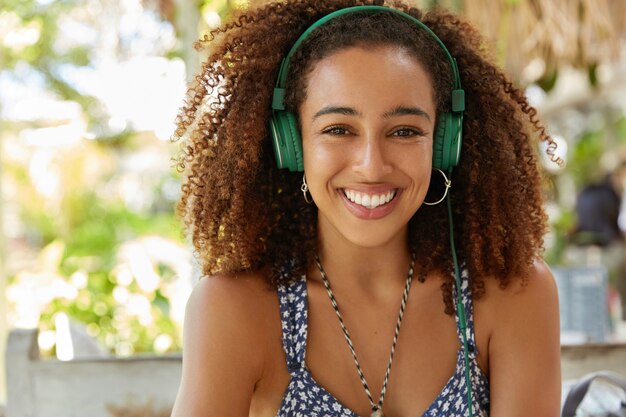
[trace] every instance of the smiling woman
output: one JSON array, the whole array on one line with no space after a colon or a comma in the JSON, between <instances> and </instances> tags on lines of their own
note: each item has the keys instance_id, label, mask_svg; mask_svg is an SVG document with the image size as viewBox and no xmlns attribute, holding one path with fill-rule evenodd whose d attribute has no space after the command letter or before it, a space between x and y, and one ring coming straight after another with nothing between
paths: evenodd
<instances>
[{"instance_id":1,"label":"smiling woman","mask_svg":"<svg viewBox=\"0 0 626 417\"><path fill-rule=\"evenodd\" d=\"M180 166L186 175L180 207L207 277L198 284L189 302L186 317L183 377L173 416L514 416L556 416L560 402L558 305L553 277L540 259L545 224L533 140L552 143L522 93L486 58L479 35L467 24L443 12L423 13L404 4L363 6L350 0L334 1L295 0L251 10L204 39L214 44L178 121L177 136L185 140Z\"/></svg>"}]
</instances>

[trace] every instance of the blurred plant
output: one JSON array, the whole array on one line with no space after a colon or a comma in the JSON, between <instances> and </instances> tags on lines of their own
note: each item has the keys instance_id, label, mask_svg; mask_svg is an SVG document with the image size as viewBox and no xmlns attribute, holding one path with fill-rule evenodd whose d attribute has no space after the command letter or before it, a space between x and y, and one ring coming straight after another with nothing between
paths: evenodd
<instances>
[{"instance_id":1,"label":"blurred plant","mask_svg":"<svg viewBox=\"0 0 626 417\"><path fill-rule=\"evenodd\" d=\"M9 159L7 169L22 192L17 196L25 218L36 220L24 223L24 235L44 247L34 263L16 273L6 295L13 307L11 321L17 325L41 327L43 348L53 352L56 313L63 312L85 324L89 334L101 340L108 349L120 355L149 351L163 352L179 349L183 306L190 289L191 279L189 252L182 242L180 229L171 209L176 195L165 189L174 181L167 170L159 174L145 171L140 177L116 167L114 154L105 152L96 142L86 142L82 145L54 152L43 170L44 178L24 176L23 165ZM38 182L55 176L60 179L49 186L50 198L44 198L37 190ZM135 200L147 203L147 207L133 207ZM31 163L40 159L33 157Z\"/></svg>"},{"instance_id":2,"label":"blurred plant","mask_svg":"<svg viewBox=\"0 0 626 417\"><path fill-rule=\"evenodd\" d=\"M10 323L17 326L40 327L40 343L45 352L55 354L57 320L64 314L85 324L88 334L98 338L110 351L123 356L138 352L162 352L179 350L183 307L191 285L190 255L172 210L180 188L178 178L169 161L177 148L165 140L184 91L184 68L175 55L176 40L171 25L160 20L154 11L137 1L73 0L69 1L3 0L0 10L0 103L3 118L0 127L3 185L8 240L10 284L7 290Z\"/></svg>"},{"instance_id":3,"label":"blurred plant","mask_svg":"<svg viewBox=\"0 0 626 417\"><path fill-rule=\"evenodd\" d=\"M570 235L576 223L576 217L574 212L570 209L561 209L553 218L550 224L550 231L546 237L547 249L544 255L544 260L551 265L558 265L562 264L567 249L570 243Z\"/></svg>"},{"instance_id":4,"label":"blurred plant","mask_svg":"<svg viewBox=\"0 0 626 417\"><path fill-rule=\"evenodd\" d=\"M601 130L590 130L584 132L575 142L570 155L570 162L569 171L578 186L582 186L599 180L604 173L601 164L602 157L605 151L605 133Z\"/></svg>"},{"instance_id":5,"label":"blurred plant","mask_svg":"<svg viewBox=\"0 0 626 417\"><path fill-rule=\"evenodd\" d=\"M564 256L571 242L571 235L577 223L574 207L578 193L587 185L598 183L626 158L626 117L621 110L604 103L598 106L587 105L582 109L570 109L559 117L552 118L551 125L554 130L568 133L567 150L567 164L564 169L555 173L547 172L547 182L551 184L548 188L548 201L552 202L548 209L550 220L550 232L546 240L546 261L554 265L566 263Z\"/></svg>"}]
</instances>

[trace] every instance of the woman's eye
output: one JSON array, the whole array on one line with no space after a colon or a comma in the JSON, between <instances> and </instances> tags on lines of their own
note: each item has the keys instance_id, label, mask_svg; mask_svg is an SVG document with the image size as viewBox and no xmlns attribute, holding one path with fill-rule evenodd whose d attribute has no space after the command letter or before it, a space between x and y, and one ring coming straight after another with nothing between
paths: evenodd
<instances>
[{"instance_id":1,"label":"woman's eye","mask_svg":"<svg viewBox=\"0 0 626 417\"><path fill-rule=\"evenodd\" d=\"M412 128L402 128L395 130L392 134L393 136L406 137L423 136L422 132Z\"/></svg>"},{"instance_id":2,"label":"woman's eye","mask_svg":"<svg viewBox=\"0 0 626 417\"><path fill-rule=\"evenodd\" d=\"M337 136L341 135L345 135L349 133L349 132L346 128L338 126L333 126L335 127L331 127L324 130L323 131L324 134L337 135Z\"/></svg>"}]
</instances>

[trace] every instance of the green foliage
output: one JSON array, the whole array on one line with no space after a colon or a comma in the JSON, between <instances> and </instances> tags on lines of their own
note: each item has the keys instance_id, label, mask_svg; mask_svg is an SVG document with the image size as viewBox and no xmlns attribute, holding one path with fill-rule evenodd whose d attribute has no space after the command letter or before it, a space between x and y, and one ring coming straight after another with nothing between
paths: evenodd
<instances>
[{"instance_id":1,"label":"green foliage","mask_svg":"<svg viewBox=\"0 0 626 417\"><path fill-rule=\"evenodd\" d=\"M566 169L558 174L568 179L564 183L572 181L571 192L577 193L588 185L599 182L609 173L605 164L607 154L612 153L621 154L619 148L626 144L626 116L620 114L617 118L614 116L615 108L607 108L595 109L597 113L594 118L594 127L587 130L578 136L567 141L569 146ZM545 257L548 262L555 265L561 264L564 260L564 256L568 248L572 243L571 234L578 222L573 208L561 203L558 215L552 220L550 225L551 231L549 241L550 245L545 253ZM577 237L577 243L582 244L585 236L580 233ZM562 199L557 194L556 201L573 200L570 196ZM613 163L620 163L617 156Z\"/></svg>"},{"instance_id":2,"label":"green foliage","mask_svg":"<svg viewBox=\"0 0 626 417\"><path fill-rule=\"evenodd\" d=\"M569 244L569 236L576 224L576 218L575 213L571 210L562 210L557 217L551 224L551 230L550 235L552 239L551 245L544 255L544 258L547 263L553 265L558 265L562 263L562 259Z\"/></svg>"},{"instance_id":3,"label":"green foliage","mask_svg":"<svg viewBox=\"0 0 626 417\"><path fill-rule=\"evenodd\" d=\"M550 92L555 86L558 79L558 70L555 70L548 73L544 73L541 78L536 83L546 92Z\"/></svg>"},{"instance_id":4,"label":"green foliage","mask_svg":"<svg viewBox=\"0 0 626 417\"><path fill-rule=\"evenodd\" d=\"M150 290L142 289L136 281L121 281L116 274L120 264L120 250L127 242L155 235L181 244L181 229L172 211L150 211L137 212L127 208L119 198L103 198L87 187L77 187L65 191L64 198L58 203L63 208L62 215L42 209L40 205L23 205L31 236L38 236L36 243L44 245L62 244L62 255L52 267L42 260L38 262L39 270L48 268L46 274L56 276L55 281L77 286L77 293L70 297L58 296L41 308L40 326L43 331L55 329L54 318L59 312L63 312L73 319L86 324L90 334L97 338L111 351L123 355L138 352L151 352L155 350L154 341L160 335L167 335L172 341L167 350L177 350L181 349L180 328L172 321L170 297L163 290L162 285L178 278L171 265L157 262L154 268L162 283L160 287ZM123 300L118 299L114 296L116 288L126 294L130 304L133 297L139 298L149 309L149 320L128 312ZM13 278L13 286L24 285L27 270ZM84 285L73 284L74 274L84 274L86 278ZM171 207L174 202L158 202L154 204ZM20 169L10 165L9 172L21 173ZM100 187L106 187L106 182L101 178L96 181ZM28 184L22 184L24 190L29 190Z\"/></svg>"},{"instance_id":5,"label":"green foliage","mask_svg":"<svg viewBox=\"0 0 626 417\"><path fill-rule=\"evenodd\" d=\"M54 44L58 36L59 27L58 20L76 7L80 3L72 0L53 1L43 6L32 0L4 0L5 5L0 10L12 12L19 17L21 28L33 26L39 29L39 35L36 43L19 48L7 48L0 43L0 59L3 69L7 70L14 69L18 63L25 63L37 71L43 76L48 88L62 99L78 102L86 111L85 113L89 120L93 122L93 117L98 115L89 111L95 100L94 98L81 94L59 76L55 70L60 64L72 64L78 66L84 66L89 65L91 59L89 50L85 47L73 47L67 50L59 51L55 49Z\"/></svg>"},{"instance_id":6,"label":"green foliage","mask_svg":"<svg viewBox=\"0 0 626 417\"><path fill-rule=\"evenodd\" d=\"M598 179L603 172L600 166L600 162L605 149L605 131L588 131L583 134L574 145L568 162L569 170L577 185L581 187Z\"/></svg>"},{"instance_id":7,"label":"green foliage","mask_svg":"<svg viewBox=\"0 0 626 417\"><path fill-rule=\"evenodd\" d=\"M590 85L594 88L596 88L599 86L599 82L597 72L598 67L597 63L593 63L587 66L587 74Z\"/></svg>"},{"instance_id":8,"label":"green foliage","mask_svg":"<svg viewBox=\"0 0 626 417\"><path fill-rule=\"evenodd\" d=\"M89 134L99 136L93 140L83 139L70 147L19 145L20 130L24 128L56 127L54 122L35 120L30 124L2 122L0 126L1 140L19 151L3 152L3 175L16 191L11 199L19 214L22 241L39 253L27 266L16 271L10 279L10 288L21 294L10 309L21 303L33 307L32 299L45 300L36 306L40 315L39 327L42 332L55 331L55 318L60 312L85 325L89 334L97 338L112 352L123 355L135 352L174 351L181 348L179 323L173 319L172 282L186 278L168 258L144 253L144 268L156 284L141 284L142 274L129 266L129 245L144 250L148 239L160 239L161 251L184 247L180 225L173 212L174 198L163 191L164 185L178 180L170 164L171 146L158 140L149 132L136 132L130 129L114 133L108 128L109 116L98 99L84 94L60 76L59 67L67 64L78 67L92 66L94 51L83 45L59 46L62 19L84 14L85 0L59 0L41 3L35 0L0 0L0 16L13 25L12 29L29 31L30 40L22 44L0 43L1 70L19 77L18 69L25 68L39 75L49 96L81 104L82 112L79 118L87 121ZM147 148L162 155L162 170L143 174L124 166L125 159L140 153ZM133 192L147 196L138 207L128 203ZM123 191L127 181L136 181L139 191ZM47 166L33 169L33 161L38 154ZM57 183L53 192L41 191ZM168 51L167 55L176 56L178 51ZM156 346L159 338L166 341ZM116 7L113 3L104 7Z\"/></svg>"}]
</instances>

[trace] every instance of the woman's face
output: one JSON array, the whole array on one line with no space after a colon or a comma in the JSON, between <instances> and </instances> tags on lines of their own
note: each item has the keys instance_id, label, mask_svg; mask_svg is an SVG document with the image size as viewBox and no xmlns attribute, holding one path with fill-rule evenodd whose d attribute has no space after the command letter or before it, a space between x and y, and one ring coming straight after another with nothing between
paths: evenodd
<instances>
[{"instance_id":1,"label":"woman's face","mask_svg":"<svg viewBox=\"0 0 626 417\"><path fill-rule=\"evenodd\" d=\"M393 46L353 47L340 50L318 62L308 78L307 96L300 109L305 174L310 191L319 211L319 228L322 236L336 235L354 244L365 247L375 247L387 244L394 239L406 239L407 223L423 202L430 180L432 160L432 140L435 123L436 111L431 80L421 65L404 49Z\"/></svg>"}]
</instances>

